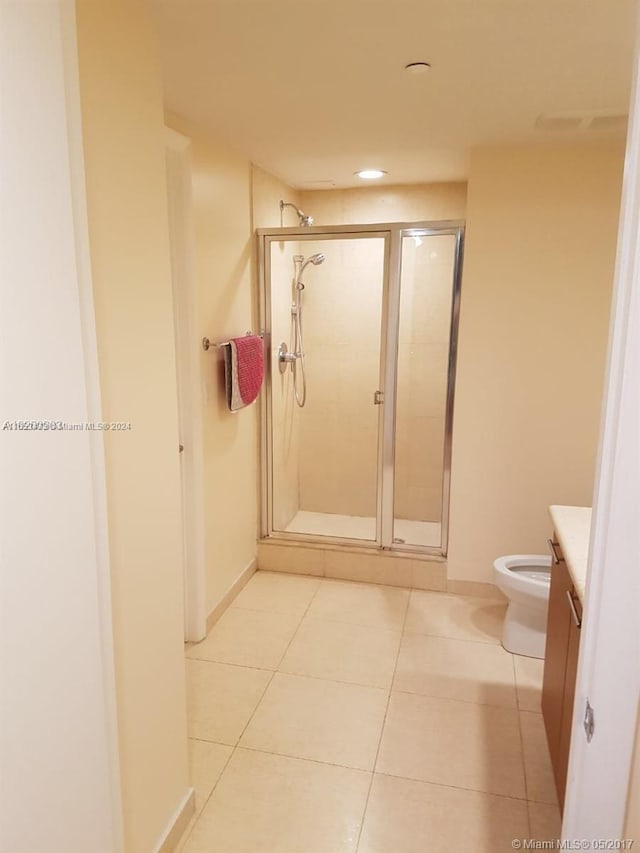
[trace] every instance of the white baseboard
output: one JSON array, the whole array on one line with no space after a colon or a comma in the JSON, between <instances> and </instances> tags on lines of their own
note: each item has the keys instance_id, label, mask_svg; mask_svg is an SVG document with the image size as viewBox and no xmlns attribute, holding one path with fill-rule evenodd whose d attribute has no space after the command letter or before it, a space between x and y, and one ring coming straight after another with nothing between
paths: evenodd
<instances>
[{"instance_id":1,"label":"white baseboard","mask_svg":"<svg viewBox=\"0 0 640 853\"><path fill-rule=\"evenodd\" d=\"M246 567L207 616L206 625L207 634L249 581L257 569L257 560L254 558Z\"/></svg>"},{"instance_id":2,"label":"white baseboard","mask_svg":"<svg viewBox=\"0 0 640 853\"><path fill-rule=\"evenodd\" d=\"M155 849L155 853L172 853L177 847L188 825L195 813L195 789L189 788L175 812Z\"/></svg>"}]
</instances>

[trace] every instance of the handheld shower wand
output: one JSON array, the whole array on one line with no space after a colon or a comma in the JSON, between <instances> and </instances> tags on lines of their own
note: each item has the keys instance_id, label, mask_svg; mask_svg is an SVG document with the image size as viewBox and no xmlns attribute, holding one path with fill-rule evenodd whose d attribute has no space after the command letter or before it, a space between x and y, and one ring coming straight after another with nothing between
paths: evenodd
<instances>
[{"instance_id":1,"label":"handheld shower wand","mask_svg":"<svg viewBox=\"0 0 640 853\"><path fill-rule=\"evenodd\" d=\"M295 204L291 203L284 202L283 200L280 200L280 209L282 213L285 207L290 207L294 208L299 218L299 223L301 227L307 227L313 225L313 217L304 214Z\"/></svg>"},{"instance_id":2,"label":"handheld shower wand","mask_svg":"<svg viewBox=\"0 0 640 853\"><path fill-rule=\"evenodd\" d=\"M316 253L305 260L304 255L297 255L293 256L294 270L294 277L293 282L294 296L291 308L291 313L293 320L293 348L290 353L285 342L281 343L278 352L280 373L284 373L288 365L291 365L293 376L293 390L296 403L301 408L305 406L307 392L303 330L303 292L305 285L301 279L302 273L308 264L319 265L325 261L325 255L321 253Z\"/></svg>"},{"instance_id":3,"label":"handheld shower wand","mask_svg":"<svg viewBox=\"0 0 640 853\"><path fill-rule=\"evenodd\" d=\"M297 277L298 281L297 283L302 284L300 281L301 274L309 263L316 265L323 263L325 259L325 255L321 253L317 253L302 261Z\"/></svg>"}]
</instances>

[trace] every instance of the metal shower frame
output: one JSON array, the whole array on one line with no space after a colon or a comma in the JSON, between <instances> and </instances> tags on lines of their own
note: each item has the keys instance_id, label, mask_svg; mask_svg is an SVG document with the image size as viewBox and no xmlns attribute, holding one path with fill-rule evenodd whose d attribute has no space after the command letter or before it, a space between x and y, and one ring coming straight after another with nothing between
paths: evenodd
<instances>
[{"instance_id":1,"label":"metal shower frame","mask_svg":"<svg viewBox=\"0 0 640 853\"><path fill-rule=\"evenodd\" d=\"M265 388L261 400L261 537L291 542L335 545L445 557L447 553L449 530L452 436L462 269L465 224L462 220L383 223L352 225L257 229L260 327L265 330L266 362ZM384 256L379 389L384 395L384 404L379 407L378 438L376 540L368 540L286 532L273 530L273 464L271 297L269 284L271 277L271 244L286 239L307 241L382 238L385 242ZM453 235L456 239L453 275L444 445L440 547L393 543L397 373L403 238Z\"/></svg>"}]
</instances>

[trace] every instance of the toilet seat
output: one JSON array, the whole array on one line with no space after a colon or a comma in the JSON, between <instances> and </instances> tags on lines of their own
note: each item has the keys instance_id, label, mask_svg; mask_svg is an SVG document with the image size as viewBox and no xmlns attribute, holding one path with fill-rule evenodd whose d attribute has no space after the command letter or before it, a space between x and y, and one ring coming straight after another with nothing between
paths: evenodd
<instances>
[{"instance_id":1,"label":"toilet seat","mask_svg":"<svg viewBox=\"0 0 640 853\"><path fill-rule=\"evenodd\" d=\"M511 555L497 558L494 563L496 582L499 588L509 597L509 590L534 597L541 600L548 600L550 585L551 558L544 555Z\"/></svg>"},{"instance_id":2,"label":"toilet seat","mask_svg":"<svg viewBox=\"0 0 640 853\"><path fill-rule=\"evenodd\" d=\"M546 623L551 577L551 560L550 556L525 554L504 556L496 559L494 563L494 576L496 584L510 601L508 607L503 628L502 643L506 650L516 654L539 658L544 658L546 634Z\"/></svg>"}]
</instances>

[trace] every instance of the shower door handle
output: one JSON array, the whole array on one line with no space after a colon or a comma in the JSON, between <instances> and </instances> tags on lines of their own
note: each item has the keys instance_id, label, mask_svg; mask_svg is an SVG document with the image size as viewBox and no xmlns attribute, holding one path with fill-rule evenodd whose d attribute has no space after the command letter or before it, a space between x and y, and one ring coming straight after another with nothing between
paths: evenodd
<instances>
[{"instance_id":1,"label":"shower door handle","mask_svg":"<svg viewBox=\"0 0 640 853\"><path fill-rule=\"evenodd\" d=\"M374 405L380 405L384 403L384 392L379 390L375 390L373 397L373 401Z\"/></svg>"}]
</instances>

